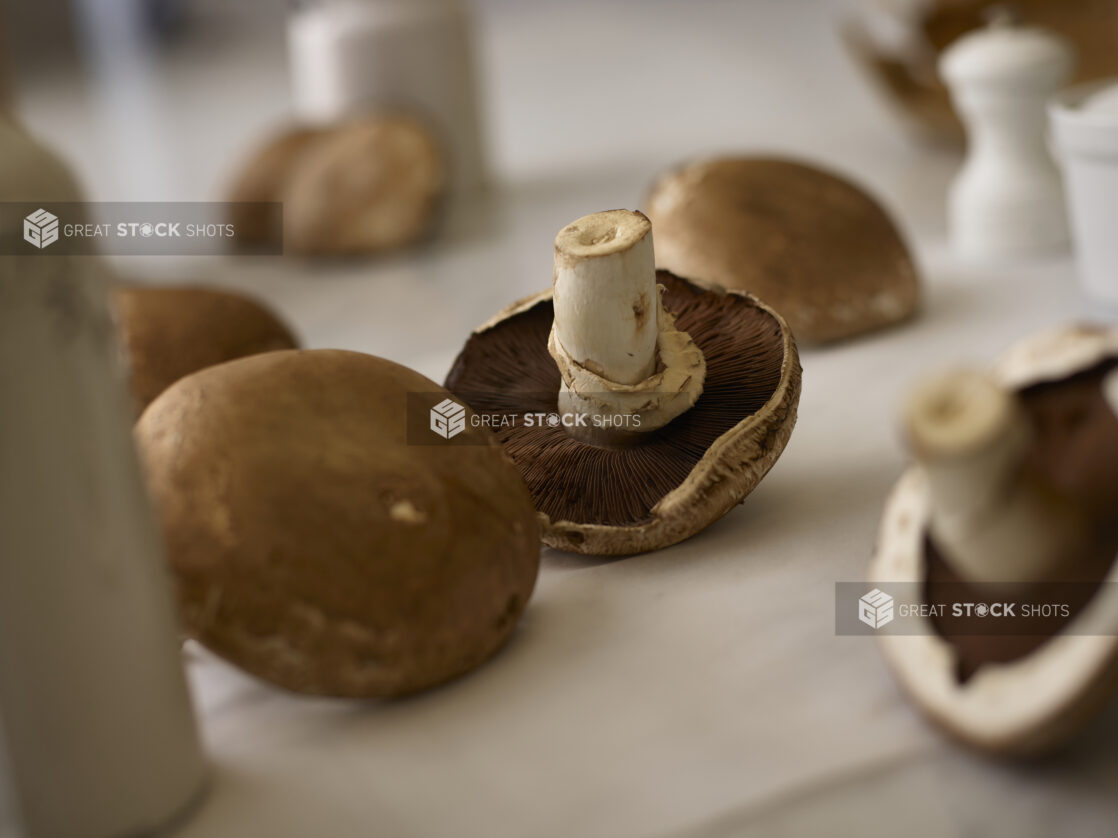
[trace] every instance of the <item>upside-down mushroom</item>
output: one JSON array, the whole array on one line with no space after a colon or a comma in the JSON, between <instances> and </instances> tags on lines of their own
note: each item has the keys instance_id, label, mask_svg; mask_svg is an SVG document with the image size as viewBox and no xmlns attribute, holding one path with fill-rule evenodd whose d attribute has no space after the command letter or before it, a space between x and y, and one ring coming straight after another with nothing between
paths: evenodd
<instances>
[{"instance_id":1,"label":"upside-down mushroom","mask_svg":"<svg viewBox=\"0 0 1118 838\"><path fill-rule=\"evenodd\" d=\"M907 406L904 427L917 464L901 479L887 504L869 577L874 584L909 583L919 587L924 604L1006 601L1021 607L1008 631L960 618L946 609L919 618L915 633L881 635L884 655L903 686L930 717L956 737L978 749L1009 754L1035 753L1055 747L1086 723L1118 687L1118 434L1118 401L1114 393L1118 363L1118 330L1075 326L1039 335L1009 350L990 375L967 371L943 376L921 387ZM1060 605L1052 619L1025 619L1024 608L1042 603Z\"/></svg>"},{"instance_id":2,"label":"upside-down mushroom","mask_svg":"<svg viewBox=\"0 0 1118 838\"><path fill-rule=\"evenodd\" d=\"M543 540L555 548L595 555L625 555L657 549L690 537L721 517L753 489L783 451L795 421L801 372L792 333L778 314L749 294L698 285L654 267L651 223L642 213L617 210L587 216L564 228L556 238L553 289L508 308L470 337L448 376L446 387L488 417L526 479L541 519Z\"/></svg>"}]
</instances>

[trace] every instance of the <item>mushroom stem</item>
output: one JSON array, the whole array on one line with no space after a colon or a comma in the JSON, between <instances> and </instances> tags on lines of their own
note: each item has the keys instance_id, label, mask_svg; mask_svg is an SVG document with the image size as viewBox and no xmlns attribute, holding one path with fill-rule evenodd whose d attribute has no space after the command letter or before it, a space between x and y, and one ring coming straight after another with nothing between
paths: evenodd
<instances>
[{"instance_id":1,"label":"mushroom stem","mask_svg":"<svg viewBox=\"0 0 1118 838\"><path fill-rule=\"evenodd\" d=\"M706 364L701 351L686 333L674 328L674 317L663 308L656 278L650 222L642 213L616 209L586 216L561 229L555 241L553 295L554 321L548 345L562 377L558 408L565 414L583 415L584 422L563 423L577 437L600 442L616 441L661 427L691 407L701 394Z\"/></svg>"},{"instance_id":2,"label":"mushroom stem","mask_svg":"<svg viewBox=\"0 0 1118 838\"><path fill-rule=\"evenodd\" d=\"M650 221L641 213L618 210L589 215L563 228L555 239L554 284L555 337L575 361L607 379L623 384L636 384L654 373L658 330L657 304L658 296Z\"/></svg>"},{"instance_id":3,"label":"mushroom stem","mask_svg":"<svg viewBox=\"0 0 1118 838\"><path fill-rule=\"evenodd\" d=\"M996 583L1029 582L1053 578L1061 567L1066 570L1084 536L1084 524L1072 506L1025 463L1034 432L1018 398L985 374L959 370L931 380L918 388L905 406L904 427L909 447L927 475L931 496L930 533L946 559L959 574L970 581Z\"/></svg>"}]
</instances>

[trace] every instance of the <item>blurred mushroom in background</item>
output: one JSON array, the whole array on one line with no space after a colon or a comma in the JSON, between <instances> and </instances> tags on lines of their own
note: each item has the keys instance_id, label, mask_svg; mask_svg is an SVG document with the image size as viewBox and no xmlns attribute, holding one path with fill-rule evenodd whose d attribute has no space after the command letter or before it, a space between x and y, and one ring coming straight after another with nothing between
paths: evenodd
<instances>
[{"instance_id":1,"label":"blurred mushroom in background","mask_svg":"<svg viewBox=\"0 0 1118 838\"><path fill-rule=\"evenodd\" d=\"M170 385L190 373L240 357L282 349L298 348L298 341L289 328L263 303L237 293L199 287L156 287L122 286L115 289L112 299L122 346L130 371L129 379L136 417Z\"/></svg>"},{"instance_id":2,"label":"blurred mushroom in background","mask_svg":"<svg viewBox=\"0 0 1118 838\"><path fill-rule=\"evenodd\" d=\"M328 127L293 126L271 137L244 163L229 189L230 219L237 229L239 241L252 247L280 234L281 228L268 213L269 202L282 204L282 233L284 252L297 255L344 256L376 253L412 245L431 232L444 194L444 158L433 134L423 123L410 117L382 114L350 120Z\"/></svg>"}]
</instances>

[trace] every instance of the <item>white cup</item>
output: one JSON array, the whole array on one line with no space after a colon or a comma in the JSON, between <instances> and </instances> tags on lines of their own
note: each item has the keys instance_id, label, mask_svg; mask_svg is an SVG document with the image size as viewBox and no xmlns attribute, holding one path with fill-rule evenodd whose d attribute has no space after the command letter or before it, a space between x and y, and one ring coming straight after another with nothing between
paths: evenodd
<instances>
[{"instance_id":1,"label":"white cup","mask_svg":"<svg viewBox=\"0 0 1118 838\"><path fill-rule=\"evenodd\" d=\"M1049 104L1049 117L1055 154L1063 170L1072 234L1082 281L1089 296L1118 307L1118 113L1093 110L1082 106L1092 95L1118 83L1118 77L1074 87L1056 96Z\"/></svg>"}]
</instances>

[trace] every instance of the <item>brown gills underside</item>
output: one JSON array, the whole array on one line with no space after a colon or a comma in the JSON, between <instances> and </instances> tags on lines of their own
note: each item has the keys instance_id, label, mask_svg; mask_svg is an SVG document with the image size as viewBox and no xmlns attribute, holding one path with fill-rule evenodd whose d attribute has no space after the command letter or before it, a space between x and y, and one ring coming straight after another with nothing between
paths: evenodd
<instances>
[{"instance_id":1,"label":"brown gills underside","mask_svg":"<svg viewBox=\"0 0 1118 838\"><path fill-rule=\"evenodd\" d=\"M778 321L743 297L709 291L661 270L657 281L665 287L664 307L677 316L676 327L689 333L706 356L707 372L703 395L692 409L635 444L623 447L599 447L575 440L561 427L526 427L519 419L514 426L495 429L498 437L523 474L538 510L557 520L624 526L645 523L657 501L681 484L717 438L760 409L774 393L780 381L783 358L783 337ZM551 300L545 300L479 334L472 335L449 373L445 386L466 401L477 413L498 416L556 412L560 375L546 347L553 317Z\"/></svg>"}]
</instances>

